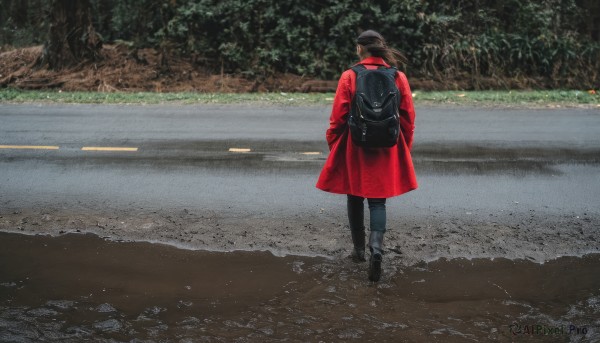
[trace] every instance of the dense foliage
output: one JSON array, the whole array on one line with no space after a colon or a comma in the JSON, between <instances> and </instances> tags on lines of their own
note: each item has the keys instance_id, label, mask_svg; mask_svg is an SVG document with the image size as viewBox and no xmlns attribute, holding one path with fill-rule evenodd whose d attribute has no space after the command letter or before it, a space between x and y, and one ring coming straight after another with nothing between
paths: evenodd
<instances>
[{"instance_id":1,"label":"dense foliage","mask_svg":"<svg viewBox=\"0 0 600 343\"><path fill-rule=\"evenodd\" d=\"M355 0L281 0L277 1L257 0L92 0L95 15L94 26L107 43L122 39L133 47L153 47L172 55L188 56L212 72L241 73L253 77L263 77L275 72L286 72L328 79L334 78L355 60L354 39L361 30L372 28L381 32L391 45L405 52L410 62L404 69L412 75L436 80L468 78L474 88L479 88L481 78L537 78L549 80L554 87L579 82L584 87L598 87L600 83L600 2L593 0L454 0L450 1L380 0L375 3ZM39 0L0 0L0 44L18 46L43 42L48 23L44 20L49 4Z\"/></svg>"}]
</instances>

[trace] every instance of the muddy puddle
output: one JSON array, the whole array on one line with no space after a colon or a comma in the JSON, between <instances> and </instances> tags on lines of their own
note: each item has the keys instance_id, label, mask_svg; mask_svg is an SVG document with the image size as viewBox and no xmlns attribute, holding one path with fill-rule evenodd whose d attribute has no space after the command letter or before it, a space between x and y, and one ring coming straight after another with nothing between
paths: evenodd
<instances>
[{"instance_id":1,"label":"muddy puddle","mask_svg":"<svg viewBox=\"0 0 600 343\"><path fill-rule=\"evenodd\" d=\"M291 256L277 257L267 252L236 252L224 253L184 250L158 244L108 241L95 236L70 234L54 237L0 233L0 342L71 342L100 341L123 342L336 342L340 341L465 342L494 341L599 342L600 336L600 255L561 258L542 264L501 259L489 260L440 260L404 268L387 265L383 280L376 285L366 281L366 264L358 265L346 260Z\"/></svg>"}]
</instances>

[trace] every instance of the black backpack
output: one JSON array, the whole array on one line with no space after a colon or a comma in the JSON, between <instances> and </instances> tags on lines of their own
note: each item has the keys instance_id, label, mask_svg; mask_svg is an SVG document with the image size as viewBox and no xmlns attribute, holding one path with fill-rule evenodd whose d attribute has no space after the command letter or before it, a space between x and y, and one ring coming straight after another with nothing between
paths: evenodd
<instances>
[{"instance_id":1,"label":"black backpack","mask_svg":"<svg viewBox=\"0 0 600 343\"><path fill-rule=\"evenodd\" d=\"M359 64L351 68L356 74L356 92L352 100L348 122L352 141L357 145L363 147L390 147L397 144L400 128L399 114L400 94L395 81L397 69L392 67L388 68L381 66L377 69L368 69L363 65Z\"/></svg>"}]
</instances>

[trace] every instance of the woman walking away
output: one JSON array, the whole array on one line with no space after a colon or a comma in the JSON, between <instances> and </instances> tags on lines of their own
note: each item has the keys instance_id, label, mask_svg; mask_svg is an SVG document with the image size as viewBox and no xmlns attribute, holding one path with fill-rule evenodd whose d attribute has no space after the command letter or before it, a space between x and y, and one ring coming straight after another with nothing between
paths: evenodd
<instances>
[{"instance_id":1,"label":"woman walking away","mask_svg":"<svg viewBox=\"0 0 600 343\"><path fill-rule=\"evenodd\" d=\"M410 152L413 139L415 114L410 87L405 74L389 66L406 60L400 52L387 46L383 36L369 29L358 36L356 49L360 62L342 74L338 84L326 137L330 153L318 180L316 187L324 191L347 195L347 207L350 231L354 247L351 257L355 262L365 262L364 198L367 198L370 212L370 234L369 241L370 255L368 276L371 281L379 281L382 269L383 239L386 228L386 199L403 194L417 188L417 183Z\"/></svg>"}]
</instances>

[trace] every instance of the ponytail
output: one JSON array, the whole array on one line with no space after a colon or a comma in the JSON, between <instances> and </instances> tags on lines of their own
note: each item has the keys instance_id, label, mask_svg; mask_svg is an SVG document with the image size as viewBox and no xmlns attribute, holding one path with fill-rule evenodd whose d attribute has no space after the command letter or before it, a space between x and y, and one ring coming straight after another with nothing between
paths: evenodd
<instances>
[{"instance_id":1,"label":"ponytail","mask_svg":"<svg viewBox=\"0 0 600 343\"><path fill-rule=\"evenodd\" d=\"M368 30L361 33L357 38L356 43L364 47L371 56L384 58L383 59L389 64L397 67L399 63L403 64L407 64L407 58L399 51L393 48L388 47L382 35L375 31L371 30Z\"/></svg>"}]
</instances>

